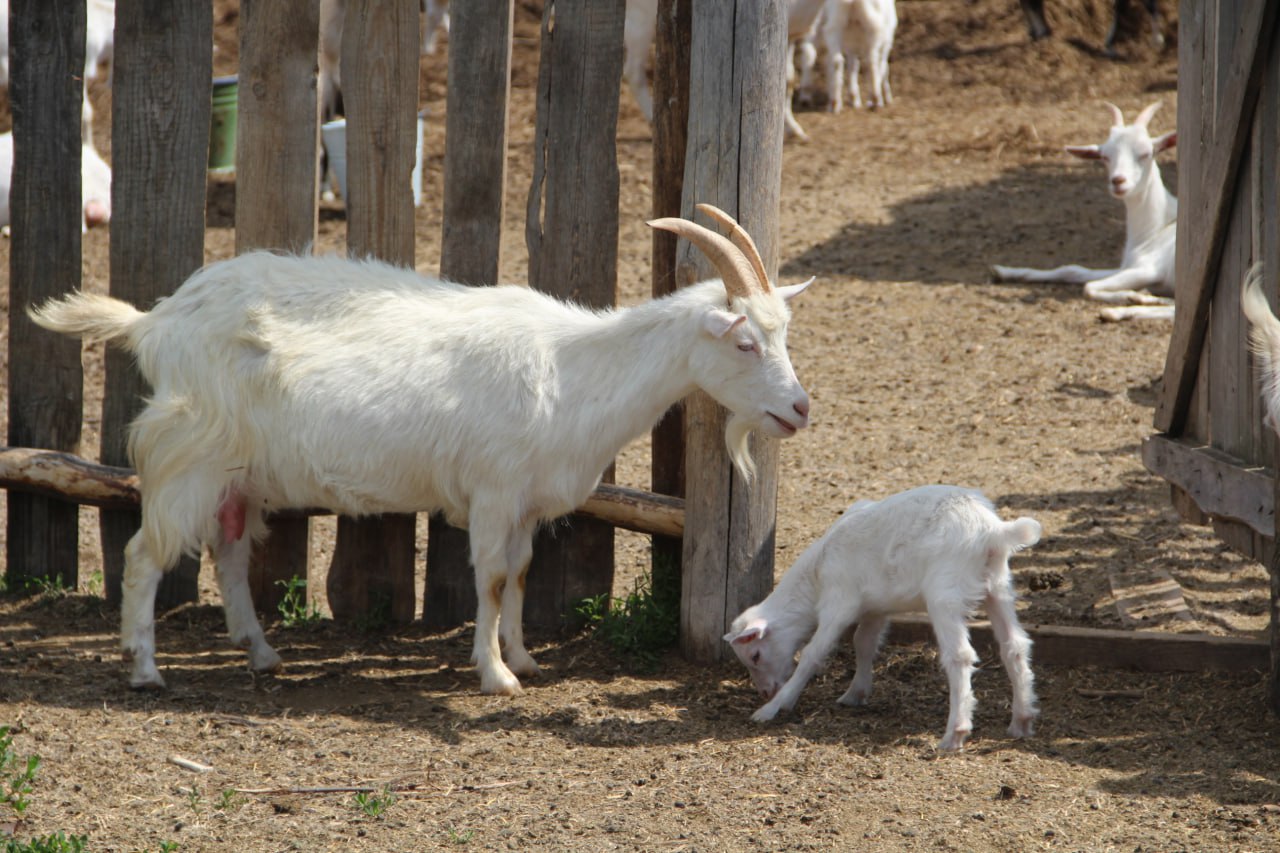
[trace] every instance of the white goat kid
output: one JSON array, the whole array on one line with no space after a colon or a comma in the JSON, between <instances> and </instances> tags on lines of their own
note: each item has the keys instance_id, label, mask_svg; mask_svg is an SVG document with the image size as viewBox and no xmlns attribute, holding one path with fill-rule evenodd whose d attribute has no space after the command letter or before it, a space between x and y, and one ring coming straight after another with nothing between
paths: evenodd
<instances>
[{"instance_id":1,"label":"white goat kid","mask_svg":"<svg viewBox=\"0 0 1280 853\"><path fill-rule=\"evenodd\" d=\"M996 265L991 268L996 281L1083 284L1086 297L1124 307L1102 309L1101 316L1109 321L1139 318L1172 319L1174 315L1174 285L1177 200L1164 186L1156 160L1157 154L1176 146L1176 130L1152 138L1147 127L1160 103L1145 107L1130 126L1125 124L1120 108L1108 103L1114 121L1107 139L1102 145L1068 146L1065 150L1082 159L1100 160L1107 166L1110 195L1124 202L1126 210L1125 243L1120 268L1095 269L1073 264L1049 269L1024 268Z\"/></svg>"},{"instance_id":2,"label":"white goat kid","mask_svg":"<svg viewBox=\"0 0 1280 853\"><path fill-rule=\"evenodd\" d=\"M871 693L874 658L892 614L927 609L950 686L950 713L940 750L960 750L972 729L973 696L970 677L978 659L970 643L966 619L979 603L984 604L1013 688L1011 736L1030 736L1038 712L1030 663L1031 642L1017 620L1008 560L1011 553L1040 541L1041 525L1030 517L1003 522L980 491L939 485L908 490L879 501L858 501L801 554L770 595L738 616L725 636L767 702L752 717L761 723L793 708L807 682L819 672L844 633L855 624L856 674L839 704L864 705ZM794 656L803 643L798 665Z\"/></svg>"},{"instance_id":3,"label":"white goat kid","mask_svg":"<svg viewBox=\"0 0 1280 853\"><path fill-rule=\"evenodd\" d=\"M115 340L132 352L154 392L130 430L129 449L140 479L143 527L126 546L122 638L134 686L163 686L154 658L154 596L163 571L203 545L214 550L231 640L248 648L253 670L273 670L281 664L255 617L246 580L251 541L265 537L264 514L291 507L323 507L348 515L439 510L469 533L478 597L475 654L484 693L517 694L521 688L515 674L537 674L522 636L523 589L535 527L579 507L623 445L645 432L679 399L700 387L732 412L725 436L736 467L750 477L750 430L785 439L808 424L809 399L792 369L786 348L789 302L809 284L773 287L748 235L723 212L704 204L698 208L732 228L729 239L684 219L651 221L698 244L724 276L633 308L595 313L521 286L466 287L372 261L251 253L205 267L147 314L112 298L78 293L29 312L45 328L93 340Z\"/></svg>"},{"instance_id":4,"label":"white goat kid","mask_svg":"<svg viewBox=\"0 0 1280 853\"><path fill-rule=\"evenodd\" d=\"M868 102L872 107L886 107L893 101L889 81L889 60L898 21L895 0L827 0L821 25L826 51L828 86L828 110L839 114L843 107L843 94L847 83L855 109L864 106L858 81L861 64L865 62L869 69L871 89Z\"/></svg>"}]
</instances>

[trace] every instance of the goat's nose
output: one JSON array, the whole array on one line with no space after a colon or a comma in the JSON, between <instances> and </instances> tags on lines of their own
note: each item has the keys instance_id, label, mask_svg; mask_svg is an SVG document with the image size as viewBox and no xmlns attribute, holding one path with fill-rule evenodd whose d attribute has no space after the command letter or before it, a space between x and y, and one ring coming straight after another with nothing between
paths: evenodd
<instances>
[{"instance_id":1,"label":"goat's nose","mask_svg":"<svg viewBox=\"0 0 1280 853\"><path fill-rule=\"evenodd\" d=\"M810 410L810 401L806 398L798 401L793 405L794 411L804 419L808 418Z\"/></svg>"},{"instance_id":2,"label":"goat's nose","mask_svg":"<svg viewBox=\"0 0 1280 853\"><path fill-rule=\"evenodd\" d=\"M1111 180L1112 185L1118 188L1122 187L1126 182L1126 177L1118 175L1112 177Z\"/></svg>"}]
</instances>

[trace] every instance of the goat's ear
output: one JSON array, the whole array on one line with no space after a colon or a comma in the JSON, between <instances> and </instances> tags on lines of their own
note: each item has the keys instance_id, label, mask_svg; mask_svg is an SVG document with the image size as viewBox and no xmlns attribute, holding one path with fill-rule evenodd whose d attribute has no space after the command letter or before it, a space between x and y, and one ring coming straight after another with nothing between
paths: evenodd
<instances>
[{"instance_id":1,"label":"goat's ear","mask_svg":"<svg viewBox=\"0 0 1280 853\"><path fill-rule=\"evenodd\" d=\"M1153 139L1153 148L1155 155L1161 152L1172 148L1176 146L1177 131L1171 131Z\"/></svg>"},{"instance_id":2,"label":"goat's ear","mask_svg":"<svg viewBox=\"0 0 1280 853\"><path fill-rule=\"evenodd\" d=\"M781 295L785 302L789 302L805 290L815 281L816 277L811 277L810 279L802 283L786 286L781 286L776 288L777 292Z\"/></svg>"},{"instance_id":3,"label":"goat's ear","mask_svg":"<svg viewBox=\"0 0 1280 853\"><path fill-rule=\"evenodd\" d=\"M1082 159L1090 159L1092 160L1101 159L1101 154L1099 146L1095 145L1087 145L1085 146L1066 146L1065 149L1068 153Z\"/></svg>"},{"instance_id":4,"label":"goat's ear","mask_svg":"<svg viewBox=\"0 0 1280 853\"><path fill-rule=\"evenodd\" d=\"M707 313L704 319L704 327L708 333L717 338L723 337L746 320L746 316L723 310L713 309Z\"/></svg>"},{"instance_id":5,"label":"goat's ear","mask_svg":"<svg viewBox=\"0 0 1280 853\"><path fill-rule=\"evenodd\" d=\"M724 640L735 645L747 643L762 639L766 636L768 629L767 623L761 619L755 619L735 634L732 630L724 636Z\"/></svg>"}]
</instances>

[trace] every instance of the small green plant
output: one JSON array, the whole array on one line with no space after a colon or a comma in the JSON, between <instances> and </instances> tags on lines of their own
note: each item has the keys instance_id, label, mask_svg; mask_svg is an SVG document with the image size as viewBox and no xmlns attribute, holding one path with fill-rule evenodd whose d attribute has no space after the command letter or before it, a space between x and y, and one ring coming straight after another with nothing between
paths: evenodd
<instances>
[{"instance_id":1,"label":"small green plant","mask_svg":"<svg viewBox=\"0 0 1280 853\"><path fill-rule=\"evenodd\" d=\"M380 818L396 800L395 794L388 787L384 787L380 793L364 792L358 792L354 798L355 805L368 817L375 819Z\"/></svg>"},{"instance_id":2,"label":"small green plant","mask_svg":"<svg viewBox=\"0 0 1280 853\"><path fill-rule=\"evenodd\" d=\"M464 845L470 842L473 838L476 831L471 829L460 831L451 826L447 831L450 843L457 845Z\"/></svg>"},{"instance_id":3,"label":"small green plant","mask_svg":"<svg viewBox=\"0 0 1280 853\"><path fill-rule=\"evenodd\" d=\"M202 799L200 791L193 786L187 793L188 804L193 813L198 817L201 811Z\"/></svg>"},{"instance_id":4,"label":"small green plant","mask_svg":"<svg viewBox=\"0 0 1280 853\"><path fill-rule=\"evenodd\" d=\"M179 843L172 841L163 841L160 845L160 853L176 853L179 849Z\"/></svg>"},{"instance_id":5,"label":"small green plant","mask_svg":"<svg viewBox=\"0 0 1280 853\"><path fill-rule=\"evenodd\" d=\"M84 591L88 594L94 596L102 596L104 589L104 576L102 570L93 570L84 583Z\"/></svg>"},{"instance_id":6,"label":"small green plant","mask_svg":"<svg viewBox=\"0 0 1280 853\"><path fill-rule=\"evenodd\" d=\"M88 836L66 836L62 831L57 833L24 841L18 841L13 839L7 840L3 853L84 853L88 840Z\"/></svg>"},{"instance_id":7,"label":"small green plant","mask_svg":"<svg viewBox=\"0 0 1280 853\"><path fill-rule=\"evenodd\" d=\"M295 575L287 581L275 582L286 589L284 595L278 606L284 626L288 628L301 627L313 624L322 619L322 613L316 604L308 602L306 593L307 581Z\"/></svg>"},{"instance_id":8,"label":"small green plant","mask_svg":"<svg viewBox=\"0 0 1280 853\"><path fill-rule=\"evenodd\" d=\"M38 755L32 755L22 761L13 750L9 726L0 726L0 802L8 806L19 819L23 817L29 804L26 796L31 793L37 770L41 760Z\"/></svg>"},{"instance_id":9,"label":"small green plant","mask_svg":"<svg viewBox=\"0 0 1280 853\"><path fill-rule=\"evenodd\" d=\"M653 575L643 575L637 579L632 591L622 599L604 595L586 599L576 607L576 611L611 648L622 656L635 668L647 671L656 668L663 652L678 641L680 580L674 566L665 565L666 561L655 561Z\"/></svg>"},{"instance_id":10,"label":"small green plant","mask_svg":"<svg viewBox=\"0 0 1280 853\"><path fill-rule=\"evenodd\" d=\"M243 803L243 798L233 789L225 789L221 792L217 801L214 806L215 810L222 812L229 812L239 808Z\"/></svg>"},{"instance_id":11,"label":"small green plant","mask_svg":"<svg viewBox=\"0 0 1280 853\"><path fill-rule=\"evenodd\" d=\"M28 593L34 593L44 600L52 600L65 597L75 590L65 584L62 573L58 573L52 577L37 576L26 579L25 588Z\"/></svg>"}]
</instances>

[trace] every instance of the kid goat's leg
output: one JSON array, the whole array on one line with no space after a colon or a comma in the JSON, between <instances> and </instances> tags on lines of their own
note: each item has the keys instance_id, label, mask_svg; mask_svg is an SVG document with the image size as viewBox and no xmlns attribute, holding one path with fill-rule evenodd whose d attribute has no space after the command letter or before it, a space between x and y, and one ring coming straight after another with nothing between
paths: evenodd
<instances>
[{"instance_id":1,"label":"kid goat's leg","mask_svg":"<svg viewBox=\"0 0 1280 853\"><path fill-rule=\"evenodd\" d=\"M938 746L941 751L961 750L972 729L972 717L975 701L971 686L971 677L978 659L971 645L966 621L967 609L961 601L927 601L929 615L939 647L940 662L947 676L950 690L950 708L946 731Z\"/></svg>"},{"instance_id":2,"label":"kid goat's leg","mask_svg":"<svg viewBox=\"0 0 1280 853\"><path fill-rule=\"evenodd\" d=\"M1030 662L1032 642L1018 621L1012 594L1005 590L987 595L985 606L993 633L998 643L1002 660L1012 684L1012 719L1008 731L1013 737L1024 737L1032 735L1038 711Z\"/></svg>"},{"instance_id":3,"label":"kid goat's leg","mask_svg":"<svg viewBox=\"0 0 1280 853\"><path fill-rule=\"evenodd\" d=\"M848 690L837 701L843 705L856 706L865 704L871 693L874 669L874 660L889 624L888 616L880 614L866 614L859 621L854 634L854 643L856 658L856 666L855 675Z\"/></svg>"},{"instance_id":4,"label":"kid goat's leg","mask_svg":"<svg viewBox=\"0 0 1280 853\"><path fill-rule=\"evenodd\" d=\"M835 648L844 632L853 623L857 610L843 608L841 613L819 612L819 627L801 652L796 668L792 675L772 699L753 714L752 720L763 722L771 720L781 711L793 709L800 694L811 678L821 670L831 652Z\"/></svg>"}]
</instances>

